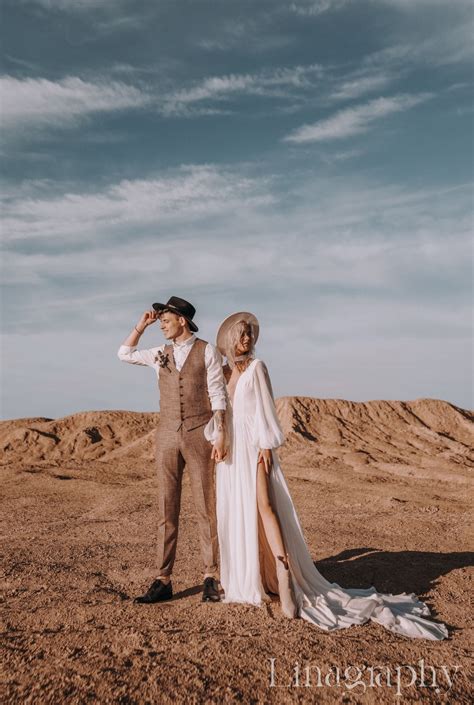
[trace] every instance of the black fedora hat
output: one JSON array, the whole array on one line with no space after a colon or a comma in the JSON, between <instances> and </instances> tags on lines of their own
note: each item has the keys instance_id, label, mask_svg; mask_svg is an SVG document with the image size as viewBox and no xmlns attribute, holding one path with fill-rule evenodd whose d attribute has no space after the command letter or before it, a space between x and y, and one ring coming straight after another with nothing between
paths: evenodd
<instances>
[{"instance_id":1,"label":"black fedora hat","mask_svg":"<svg viewBox=\"0 0 474 705\"><path fill-rule=\"evenodd\" d=\"M158 312L162 312L167 309L171 312L183 317L187 320L191 331L197 332L198 328L192 320L195 314L196 310L192 304L181 298L173 296L172 295L166 304L160 303L153 303L153 309Z\"/></svg>"}]
</instances>

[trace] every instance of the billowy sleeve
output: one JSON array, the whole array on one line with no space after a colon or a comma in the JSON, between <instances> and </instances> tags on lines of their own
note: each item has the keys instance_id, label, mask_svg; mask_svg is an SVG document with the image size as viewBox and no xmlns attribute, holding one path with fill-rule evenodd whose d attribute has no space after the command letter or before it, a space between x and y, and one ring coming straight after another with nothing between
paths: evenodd
<instances>
[{"instance_id":1,"label":"billowy sleeve","mask_svg":"<svg viewBox=\"0 0 474 705\"><path fill-rule=\"evenodd\" d=\"M134 346L129 346L121 345L117 354L120 360L131 364L154 367L156 366L156 356L159 349L163 350L164 346L148 349L143 349L139 350Z\"/></svg>"},{"instance_id":2,"label":"billowy sleeve","mask_svg":"<svg viewBox=\"0 0 474 705\"><path fill-rule=\"evenodd\" d=\"M217 442L219 435L215 415L213 415L207 424L204 429L204 437L213 445ZM230 404L225 411L224 438L224 444L227 449L231 446L232 430L232 417Z\"/></svg>"},{"instance_id":3,"label":"billowy sleeve","mask_svg":"<svg viewBox=\"0 0 474 705\"><path fill-rule=\"evenodd\" d=\"M275 405L271 383L266 365L259 359L255 364L253 372L253 384L256 402L255 422L253 432L254 445L261 449L275 449L282 445L285 439L278 417Z\"/></svg>"}]
</instances>

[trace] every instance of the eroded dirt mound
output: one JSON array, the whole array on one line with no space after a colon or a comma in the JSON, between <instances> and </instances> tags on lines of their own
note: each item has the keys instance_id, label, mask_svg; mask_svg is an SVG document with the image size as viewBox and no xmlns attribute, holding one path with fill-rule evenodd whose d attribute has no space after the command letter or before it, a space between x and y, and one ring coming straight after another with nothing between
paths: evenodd
<instances>
[{"instance_id":1,"label":"eroded dirt mound","mask_svg":"<svg viewBox=\"0 0 474 705\"><path fill-rule=\"evenodd\" d=\"M159 413L144 413L124 411L99 411L97 412L83 412L55 420L43 418L27 418L1 422L0 427L0 447L2 451L2 464L18 463L22 464L45 460L52 462L70 459L82 460L97 459L114 452L128 452L133 457L148 457L152 443L151 435L159 420Z\"/></svg>"},{"instance_id":2,"label":"eroded dirt mound","mask_svg":"<svg viewBox=\"0 0 474 705\"><path fill-rule=\"evenodd\" d=\"M346 465L357 466L369 464L403 474L403 467L410 468L409 473L425 468L438 474L474 466L474 414L442 400L430 399L418 399L414 401L394 401L378 400L366 402L357 402L335 399L326 400L303 397L284 397L277 400L277 409L287 437L286 449L295 451L305 442L306 453L311 446L313 452L329 459L341 459Z\"/></svg>"},{"instance_id":3,"label":"eroded dirt mound","mask_svg":"<svg viewBox=\"0 0 474 705\"><path fill-rule=\"evenodd\" d=\"M318 399L303 397L284 397L277 400L277 409L287 438L284 451L305 456L305 464L312 458L319 461L338 460L351 467L374 465L381 469L403 474L405 467L410 468L409 472L425 470L440 475L473 466L474 414L441 400L423 399L412 401L381 401L357 402L335 399ZM155 429L159 420L159 413L143 413L123 411L81 412L61 419L31 418L0 422L0 445L4 464L19 463L23 465L40 461L57 462L70 459L81 460L131 458L148 460L153 457Z\"/></svg>"}]
</instances>

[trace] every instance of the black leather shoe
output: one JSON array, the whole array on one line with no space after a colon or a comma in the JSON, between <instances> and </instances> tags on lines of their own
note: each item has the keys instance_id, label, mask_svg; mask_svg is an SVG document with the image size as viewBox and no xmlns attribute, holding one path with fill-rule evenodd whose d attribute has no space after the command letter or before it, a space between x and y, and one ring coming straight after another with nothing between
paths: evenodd
<instances>
[{"instance_id":1,"label":"black leather shoe","mask_svg":"<svg viewBox=\"0 0 474 705\"><path fill-rule=\"evenodd\" d=\"M134 603L147 604L155 603L172 599L172 587L171 582L167 584L163 583L160 579L156 579L151 585L147 592L144 594L135 598Z\"/></svg>"},{"instance_id":2,"label":"black leather shoe","mask_svg":"<svg viewBox=\"0 0 474 705\"><path fill-rule=\"evenodd\" d=\"M221 600L217 581L212 577L208 577L204 579L202 599L203 602L217 602Z\"/></svg>"}]
</instances>

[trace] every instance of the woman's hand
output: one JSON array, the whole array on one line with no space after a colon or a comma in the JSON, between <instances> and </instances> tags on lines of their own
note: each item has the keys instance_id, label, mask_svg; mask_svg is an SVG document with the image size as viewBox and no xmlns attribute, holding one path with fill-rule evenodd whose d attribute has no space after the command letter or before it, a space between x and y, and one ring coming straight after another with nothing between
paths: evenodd
<instances>
[{"instance_id":1,"label":"woman's hand","mask_svg":"<svg viewBox=\"0 0 474 705\"><path fill-rule=\"evenodd\" d=\"M211 454L211 458L216 462L220 462L226 458L227 454L227 450L225 442L225 438L223 434L219 434L212 448Z\"/></svg>"},{"instance_id":2,"label":"woman's hand","mask_svg":"<svg viewBox=\"0 0 474 705\"><path fill-rule=\"evenodd\" d=\"M258 457L258 464L263 463L264 469L268 476L273 466L273 457L271 449L260 449Z\"/></svg>"},{"instance_id":3,"label":"woman's hand","mask_svg":"<svg viewBox=\"0 0 474 705\"><path fill-rule=\"evenodd\" d=\"M145 311L142 315L137 325L138 330L143 330L147 327L157 321L159 316L158 312L153 309Z\"/></svg>"}]
</instances>

